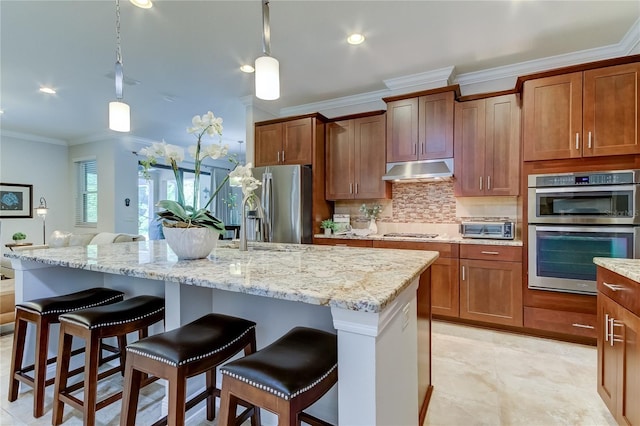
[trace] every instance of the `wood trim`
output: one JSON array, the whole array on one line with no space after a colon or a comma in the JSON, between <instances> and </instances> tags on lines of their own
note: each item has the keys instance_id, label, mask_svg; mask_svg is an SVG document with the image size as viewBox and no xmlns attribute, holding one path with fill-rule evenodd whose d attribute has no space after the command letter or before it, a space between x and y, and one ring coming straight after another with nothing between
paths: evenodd
<instances>
[{"instance_id":1,"label":"wood trim","mask_svg":"<svg viewBox=\"0 0 640 426\"><path fill-rule=\"evenodd\" d=\"M386 103L401 100L417 97L434 94L453 91L455 95L455 98L461 97L460 86L457 84L443 87L416 92L400 95L381 98Z\"/></svg>"},{"instance_id":2,"label":"wood trim","mask_svg":"<svg viewBox=\"0 0 640 426\"><path fill-rule=\"evenodd\" d=\"M376 111L372 111L366 112L353 114L337 117L335 117L328 119L327 123L335 122L338 121L349 120L367 117L385 114L387 110L374 110Z\"/></svg>"},{"instance_id":3,"label":"wood trim","mask_svg":"<svg viewBox=\"0 0 640 426\"><path fill-rule=\"evenodd\" d=\"M287 117L278 118L257 122L254 123L254 126L269 125L269 124L280 123L299 119L308 118L315 118L324 123L329 119L323 115L319 113L311 113L302 115Z\"/></svg>"},{"instance_id":4,"label":"wood trim","mask_svg":"<svg viewBox=\"0 0 640 426\"><path fill-rule=\"evenodd\" d=\"M455 100L458 102L462 102L471 101L501 96L514 94L518 94L520 92L514 88L515 89L510 89L501 91L473 94L459 97Z\"/></svg>"},{"instance_id":5,"label":"wood trim","mask_svg":"<svg viewBox=\"0 0 640 426\"><path fill-rule=\"evenodd\" d=\"M526 75L518 77L516 81L515 92L521 92L524 81L535 79L576 72L580 72L593 69L636 62L640 62L640 55L632 55L581 64L564 67Z\"/></svg>"}]
</instances>

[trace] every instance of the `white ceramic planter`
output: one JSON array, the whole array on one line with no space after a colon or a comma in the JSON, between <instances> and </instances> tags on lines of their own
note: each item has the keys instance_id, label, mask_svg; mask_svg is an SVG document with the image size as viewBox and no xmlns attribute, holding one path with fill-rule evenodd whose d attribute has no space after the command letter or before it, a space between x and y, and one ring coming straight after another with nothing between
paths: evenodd
<instances>
[{"instance_id":1,"label":"white ceramic planter","mask_svg":"<svg viewBox=\"0 0 640 426\"><path fill-rule=\"evenodd\" d=\"M219 233L209 228L177 228L163 227L163 232L167 243L181 261L182 260L206 258L216 246L219 237Z\"/></svg>"}]
</instances>

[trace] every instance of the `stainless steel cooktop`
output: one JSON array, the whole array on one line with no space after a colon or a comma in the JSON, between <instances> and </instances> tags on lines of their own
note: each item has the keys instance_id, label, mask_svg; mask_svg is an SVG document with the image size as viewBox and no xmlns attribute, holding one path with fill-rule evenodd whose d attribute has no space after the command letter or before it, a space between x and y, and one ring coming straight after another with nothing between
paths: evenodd
<instances>
[{"instance_id":1,"label":"stainless steel cooktop","mask_svg":"<svg viewBox=\"0 0 640 426\"><path fill-rule=\"evenodd\" d=\"M382 237L388 237L409 238L426 239L430 238L434 238L438 236L438 234L416 233L387 233L382 235L384 236Z\"/></svg>"}]
</instances>

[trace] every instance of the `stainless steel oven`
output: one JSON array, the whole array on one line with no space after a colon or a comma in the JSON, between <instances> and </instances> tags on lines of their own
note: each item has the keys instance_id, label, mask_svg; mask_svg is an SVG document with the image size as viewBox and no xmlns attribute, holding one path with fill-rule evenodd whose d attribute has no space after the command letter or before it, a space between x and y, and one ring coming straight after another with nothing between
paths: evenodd
<instances>
[{"instance_id":1,"label":"stainless steel oven","mask_svg":"<svg viewBox=\"0 0 640 426\"><path fill-rule=\"evenodd\" d=\"M528 262L529 266L528 287L534 289L589 294L596 294L596 267L593 263L593 257L640 258L639 219L640 199L639 187L640 175L638 170L584 173L568 173L552 175L530 175L528 179Z\"/></svg>"}]
</instances>

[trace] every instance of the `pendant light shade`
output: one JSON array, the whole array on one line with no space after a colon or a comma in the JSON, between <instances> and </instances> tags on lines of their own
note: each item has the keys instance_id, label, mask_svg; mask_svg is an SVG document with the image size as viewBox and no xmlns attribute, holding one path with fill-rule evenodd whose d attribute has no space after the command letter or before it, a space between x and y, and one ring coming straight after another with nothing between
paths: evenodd
<instances>
[{"instance_id":1,"label":"pendant light shade","mask_svg":"<svg viewBox=\"0 0 640 426\"><path fill-rule=\"evenodd\" d=\"M117 101L113 101L109 103L109 129L120 132L130 132L130 109L129 105L123 102Z\"/></svg>"},{"instance_id":2,"label":"pendant light shade","mask_svg":"<svg viewBox=\"0 0 640 426\"><path fill-rule=\"evenodd\" d=\"M279 61L271 56L264 55L256 59L255 64L255 81L256 97L265 100L274 100L280 97Z\"/></svg>"},{"instance_id":3,"label":"pendant light shade","mask_svg":"<svg viewBox=\"0 0 640 426\"><path fill-rule=\"evenodd\" d=\"M255 83L256 97L265 100L274 100L280 98L279 64L278 60L270 56L270 33L269 0L262 0L263 24L262 40L263 44L263 55L255 60Z\"/></svg>"},{"instance_id":4,"label":"pendant light shade","mask_svg":"<svg viewBox=\"0 0 640 426\"><path fill-rule=\"evenodd\" d=\"M124 80L120 37L120 5L119 0L115 0L116 8L116 51L115 76L115 81L116 101L109 102L109 129L120 132L130 132L130 109L129 105L123 102L123 78Z\"/></svg>"}]
</instances>

